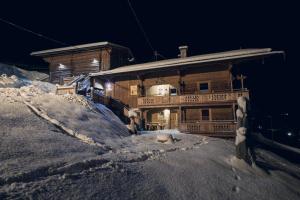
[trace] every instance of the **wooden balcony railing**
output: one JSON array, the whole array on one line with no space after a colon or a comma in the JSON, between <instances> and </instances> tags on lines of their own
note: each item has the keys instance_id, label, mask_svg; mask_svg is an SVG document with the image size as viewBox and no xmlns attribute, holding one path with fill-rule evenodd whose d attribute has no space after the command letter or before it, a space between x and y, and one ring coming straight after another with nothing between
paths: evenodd
<instances>
[{"instance_id":1,"label":"wooden balcony railing","mask_svg":"<svg viewBox=\"0 0 300 200\"><path fill-rule=\"evenodd\" d=\"M149 106L171 105L179 105L198 104L202 104L216 102L226 102L235 101L241 96L249 97L249 92L247 91L235 91L231 92L216 93L202 94L196 94L176 96L156 96L142 97L138 98L138 106L142 107Z\"/></svg>"},{"instance_id":2,"label":"wooden balcony railing","mask_svg":"<svg viewBox=\"0 0 300 200\"><path fill-rule=\"evenodd\" d=\"M236 127L236 124L232 121L227 122L225 121L211 121L207 122L186 122L180 123L180 131L183 132L194 134L204 134L220 136L234 136Z\"/></svg>"}]
</instances>

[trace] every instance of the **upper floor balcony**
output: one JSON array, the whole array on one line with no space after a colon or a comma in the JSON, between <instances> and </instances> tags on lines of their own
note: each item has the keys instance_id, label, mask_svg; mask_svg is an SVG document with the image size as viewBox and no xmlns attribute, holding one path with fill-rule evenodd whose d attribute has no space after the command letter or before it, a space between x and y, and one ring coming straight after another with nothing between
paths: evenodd
<instances>
[{"instance_id":1,"label":"upper floor balcony","mask_svg":"<svg viewBox=\"0 0 300 200\"><path fill-rule=\"evenodd\" d=\"M137 103L138 107L142 108L143 107L149 107L170 106L191 105L211 104L226 103L231 103L236 102L237 98L242 96L250 98L249 97L249 91L245 90L239 90L237 91L230 91L214 93L196 94L190 94L170 96L155 96L139 97Z\"/></svg>"}]
</instances>

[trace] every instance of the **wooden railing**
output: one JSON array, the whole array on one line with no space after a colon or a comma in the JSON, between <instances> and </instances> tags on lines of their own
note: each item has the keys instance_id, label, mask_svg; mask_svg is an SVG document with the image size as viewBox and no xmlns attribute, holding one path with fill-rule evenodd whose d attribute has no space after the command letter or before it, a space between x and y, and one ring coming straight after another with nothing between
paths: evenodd
<instances>
[{"instance_id":1,"label":"wooden railing","mask_svg":"<svg viewBox=\"0 0 300 200\"><path fill-rule=\"evenodd\" d=\"M220 136L234 136L236 126L235 122L231 121L228 122L224 121L212 121L208 122L184 122L180 124L180 131L183 132L194 134L204 134Z\"/></svg>"},{"instance_id":2,"label":"wooden railing","mask_svg":"<svg viewBox=\"0 0 300 200\"><path fill-rule=\"evenodd\" d=\"M117 100L110 97L106 96L105 95L94 92L92 98L93 102L102 104L106 106L114 112L123 122L127 124L129 119L128 118L129 107L121 102Z\"/></svg>"},{"instance_id":3,"label":"wooden railing","mask_svg":"<svg viewBox=\"0 0 300 200\"><path fill-rule=\"evenodd\" d=\"M76 91L75 86L57 86L56 89L56 93L57 95L72 94L76 94Z\"/></svg>"},{"instance_id":4,"label":"wooden railing","mask_svg":"<svg viewBox=\"0 0 300 200\"><path fill-rule=\"evenodd\" d=\"M202 104L216 102L226 102L235 101L241 96L249 97L249 92L247 91L234 91L232 92L215 93L203 94L196 94L176 96L156 96L142 97L138 98L138 106L142 107L145 106L151 106L170 105L177 105L182 104L180 105L191 104Z\"/></svg>"}]
</instances>

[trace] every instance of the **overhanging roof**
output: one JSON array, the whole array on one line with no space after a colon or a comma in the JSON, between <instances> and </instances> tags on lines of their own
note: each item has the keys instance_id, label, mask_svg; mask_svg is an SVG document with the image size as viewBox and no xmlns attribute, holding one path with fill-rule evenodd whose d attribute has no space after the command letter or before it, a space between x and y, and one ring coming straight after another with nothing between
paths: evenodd
<instances>
[{"instance_id":1,"label":"overhanging roof","mask_svg":"<svg viewBox=\"0 0 300 200\"><path fill-rule=\"evenodd\" d=\"M283 51L274 51L270 48L264 48L260 49L244 49L214 53L201 55L182 58L169 59L165 60L140 64L125 66L114 69L95 73L91 73L90 76L97 76L114 75L126 73L135 72L145 71L157 69L165 69L176 66L182 66L199 64L204 65L217 62L231 62L240 60L245 59L254 59L259 57L263 57L276 54L283 54Z\"/></svg>"},{"instance_id":2,"label":"overhanging roof","mask_svg":"<svg viewBox=\"0 0 300 200\"><path fill-rule=\"evenodd\" d=\"M45 50L33 52L29 55L36 56L44 56L56 54L71 52L86 50L95 49L105 47L112 47L126 49L129 51L130 51L130 49L126 47L116 44L105 41L105 42L90 43L88 44L79 45L53 49Z\"/></svg>"}]
</instances>

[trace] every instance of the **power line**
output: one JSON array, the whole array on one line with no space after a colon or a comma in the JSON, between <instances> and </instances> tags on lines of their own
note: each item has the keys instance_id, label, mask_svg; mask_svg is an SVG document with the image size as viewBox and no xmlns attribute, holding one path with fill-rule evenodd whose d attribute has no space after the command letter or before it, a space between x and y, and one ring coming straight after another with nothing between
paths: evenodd
<instances>
[{"instance_id":1,"label":"power line","mask_svg":"<svg viewBox=\"0 0 300 200\"><path fill-rule=\"evenodd\" d=\"M37 33L28 29L24 27L11 22L4 19L0 18L0 21L4 23L8 24L18 29L32 34L47 40L54 42L58 44L65 45L69 45L65 43L49 37L41 34L39 33Z\"/></svg>"},{"instance_id":2,"label":"power line","mask_svg":"<svg viewBox=\"0 0 300 200\"><path fill-rule=\"evenodd\" d=\"M149 38L146 33L141 23L138 18L136 13L130 2L130 0L128 0L128 4L132 12L139 27L141 31L142 32L145 39L147 43L153 52L155 52L155 51L151 43Z\"/></svg>"}]
</instances>

